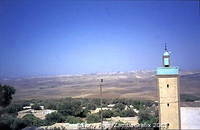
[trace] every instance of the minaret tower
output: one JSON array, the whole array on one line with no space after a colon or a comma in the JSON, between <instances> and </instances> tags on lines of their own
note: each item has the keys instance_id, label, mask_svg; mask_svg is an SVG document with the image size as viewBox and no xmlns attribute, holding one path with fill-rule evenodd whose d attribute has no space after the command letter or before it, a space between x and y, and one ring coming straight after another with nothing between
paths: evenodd
<instances>
[{"instance_id":1,"label":"minaret tower","mask_svg":"<svg viewBox=\"0 0 200 130\"><path fill-rule=\"evenodd\" d=\"M171 67L170 62L170 54L167 49L166 44L165 46L165 50L162 58L163 60L163 67L161 67L157 68L156 74L157 76L157 81L159 100L159 121L160 125L164 125L169 129L180 129L181 124L180 123L180 102L179 104L180 99L179 82L179 68L177 67Z\"/></svg>"}]
</instances>

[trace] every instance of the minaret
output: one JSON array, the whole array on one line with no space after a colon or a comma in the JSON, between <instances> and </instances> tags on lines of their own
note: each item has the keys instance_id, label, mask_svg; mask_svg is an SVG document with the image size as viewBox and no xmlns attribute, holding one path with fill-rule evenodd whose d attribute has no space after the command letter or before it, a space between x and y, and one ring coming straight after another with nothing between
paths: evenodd
<instances>
[{"instance_id":1,"label":"minaret","mask_svg":"<svg viewBox=\"0 0 200 130\"><path fill-rule=\"evenodd\" d=\"M165 44L165 49L162 59L163 57L163 67L161 67L157 68L156 74L157 76L157 81L159 100L159 121L160 125L163 125L169 129L180 129L181 124L180 119L180 102L179 104L180 99L179 82L179 68L177 67L171 67L170 62L170 54L167 49L166 45Z\"/></svg>"}]
</instances>

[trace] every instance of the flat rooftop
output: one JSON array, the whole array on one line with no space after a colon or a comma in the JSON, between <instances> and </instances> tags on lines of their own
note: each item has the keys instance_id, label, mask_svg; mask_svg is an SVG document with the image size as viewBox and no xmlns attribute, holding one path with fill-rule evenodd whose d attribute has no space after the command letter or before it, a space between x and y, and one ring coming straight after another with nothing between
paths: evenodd
<instances>
[{"instance_id":1,"label":"flat rooftop","mask_svg":"<svg viewBox=\"0 0 200 130\"><path fill-rule=\"evenodd\" d=\"M200 128L200 107L181 107L181 129L197 129L199 130Z\"/></svg>"}]
</instances>

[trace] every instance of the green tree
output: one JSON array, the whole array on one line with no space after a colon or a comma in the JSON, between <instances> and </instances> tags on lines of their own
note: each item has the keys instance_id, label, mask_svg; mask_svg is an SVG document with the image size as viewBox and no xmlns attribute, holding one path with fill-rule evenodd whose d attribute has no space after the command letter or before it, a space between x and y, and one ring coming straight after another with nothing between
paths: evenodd
<instances>
[{"instance_id":1,"label":"green tree","mask_svg":"<svg viewBox=\"0 0 200 130\"><path fill-rule=\"evenodd\" d=\"M4 115L4 116L0 118L0 130L12 130L12 125L15 119L13 116L9 115Z\"/></svg>"},{"instance_id":2,"label":"green tree","mask_svg":"<svg viewBox=\"0 0 200 130\"><path fill-rule=\"evenodd\" d=\"M121 116L121 110L117 109L116 108L113 112L113 117Z\"/></svg>"},{"instance_id":3,"label":"green tree","mask_svg":"<svg viewBox=\"0 0 200 130\"><path fill-rule=\"evenodd\" d=\"M41 110L41 108L39 104L34 104L32 107L31 105L32 109L37 110Z\"/></svg>"},{"instance_id":4,"label":"green tree","mask_svg":"<svg viewBox=\"0 0 200 130\"><path fill-rule=\"evenodd\" d=\"M54 113L48 114L47 113L46 118L47 124L61 123L64 122L66 118L60 113L58 112L52 112Z\"/></svg>"},{"instance_id":5,"label":"green tree","mask_svg":"<svg viewBox=\"0 0 200 130\"><path fill-rule=\"evenodd\" d=\"M0 83L0 106L4 107L8 106L11 102L12 100L12 96L15 92L15 90L12 86L6 85L1 85Z\"/></svg>"},{"instance_id":6,"label":"green tree","mask_svg":"<svg viewBox=\"0 0 200 130\"><path fill-rule=\"evenodd\" d=\"M14 117L10 115L3 115L0 119L0 130L20 130L26 127L28 125L21 119L19 119Z\"/></svg>"},{"instance_id":7,"label":"green tree","mask_svg":"<svg viewBox=\"0 0 200 130\"><path fill-rule=\"evenodd\" d=\"M78 117L83 117L81 118L87 117L87 116L89 112L89 110L87 109L82 109L79 114L75 115Z\"/></svg>"},{"instance_id":8,"label":"green tree","mask_svg":"<svg viewBox=\"0 0 200 130\"><path fill-rule=\"evenodd\" d=\"M114 114L115 113L111 110L103 110L102 113L103 118L111 118ZM99 113L100 115L100 112Z\"/></svg>"},{"instance_id":9,"label":"green tree","mask_svg":"<svg viewBox=\"0 0 200 130\"><path fill-rule=\"evenodd\" d=\"M29 114L25 115L22 119L25 123L26 124L28 125L26 126L40 126L45 125L45 121L40 119L36 117L32 114Z\"/></svg>"},{"instance_id":10,"label":"green tree","mask_svg":"<svg viewBox=\"0 0 200 130\"><path fill-rule=\"evenodd\" d=\"M116 109L122 110L121 111L125 109L125 105L121 103L117 103L114 107Z\"/></svg>"},{"instance_id":11,"label":"green tree","mask_svg":"<svg viewBox=\"0 0 200 130\"><path fill-rule=\"evenodd\" d=\"M7 113L13 114L17 115L17 112L22 110L23 109L22 105L18 104L11 104L7 107L6 107L4 111Z\"/></svg>"},{"instance_id":12,"label":"green tree","mask_svg":"<svg viewBox=\"0 0 200 130\"><path fill-rule=\"evenodd\" d=\"M60 104L59 104L58 108L58 112L59 112L66 116L70 115L71 116L78 116L82 111L81 102L79 101L66 101L68 102L64 102Z\"/></svg>"},{"instance_id":13,"label":"green tree","mask_svg":"<svg viewBox=\"0 0 200 130\"><path fill-rule=\"evenodd\" d=\"M128 110L123 110L120 114L121 117L133 117L137 115L137 113L132 109L126 109Z\"/></svg>"},{"instance_id":14,"label":"green tree","mask_svg":"<svg viewBox=\"0 0 200 130\"><path fill-rule=\"evenodd\" d=\"M11 126L12 130L20 130L28 126L27 125L22 119L15 118L15 119Z\"/></svg>"},{"instance_id":15,"label":"green tree","mask_svg":"<svg viewBox=\"0 0 200 130\"><path fill-rule=\"evenodd\" d=\"M46 101L43 103L44 107L48 109L52 109L57 110L58 108L58 104L59 106L60 100L59 102L54 100L49 101L48 99L47 101Z\"/></svg>"},{"instance_id":16,"label":"green tree","mask_svg":"<svg viewBox=\"0 0 200 130\"><path fill-rule=\"evenodd\" d=\"M88 105L87 103L86 109L91 110L95 110L96 109L96 105L91 103L89 103Z\"/></svg>"},{"instance_id":17,"label":"green tree","mask_svg":"<svg viewBox=\"0 0 200 130\"><path fill-rule=\"evenodd\" d=\"M158 123L158 118L157 114L153 115L149 113L149 112L145 110L141 110L138 115L139 119L138 123L139 122L141 124L151 124L152 125L154 123Z\"/></svg>"},{"instance_id":18,"label":"green tree","mask_svg":"<svg viewBox=\"0 0 200 130\"><path fill-rule=\"evenodd\" d=\"M87 123L96 123L101 121L99 120L101 120L99 115L97 114L91 114L89 115L88 115L86 119L87 121Z\"/></svg>"},{"instance_id":19,"label":"green tree","mask_svg":"<svg viewBox=\"0 0 200 130\"><path fill-rule=\"evenodd\" d=\"M67 119L64 121L67 123L74 124L84 122L81 120L82 119L77 117L71 116L67 116Z\"/></svg>"}]
</instances>

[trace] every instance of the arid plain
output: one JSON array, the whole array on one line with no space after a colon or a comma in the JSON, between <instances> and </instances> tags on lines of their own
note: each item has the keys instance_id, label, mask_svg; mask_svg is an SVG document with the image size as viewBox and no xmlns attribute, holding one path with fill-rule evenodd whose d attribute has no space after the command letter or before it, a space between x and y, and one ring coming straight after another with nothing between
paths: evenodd
<instances>
[{"instance_id":1,"label":"arid plain","mask_svg":"<svg viewBox=\"0 0 200 130\"><path fill-rule=\"evenodd\" d=\"M80 98L99 98L99 92L100 78L104 79L103 86L103 98L130 98L139 99L158 100L157 96L156 79L155 72L151 71L132 71L130 72L124 72L102 73L93 74L71 75L45 76L46 77L36 77L1 79L0 82L2 84L7 84L12 86L16 88L16 93L13 100L39 99L49 99L69 97ZM188 94L196 96L200 95L200 72L182 72L180 78L181 89L181 94Z\"/></svg>"}]
</instances>

